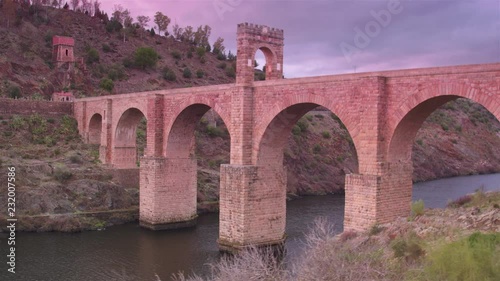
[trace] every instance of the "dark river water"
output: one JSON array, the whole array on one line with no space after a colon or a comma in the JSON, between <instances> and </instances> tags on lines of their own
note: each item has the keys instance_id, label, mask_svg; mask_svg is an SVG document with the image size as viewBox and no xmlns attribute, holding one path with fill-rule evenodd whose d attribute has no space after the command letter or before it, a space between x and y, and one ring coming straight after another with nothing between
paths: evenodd
<instances>
[{"instance_id":1,"label":"dark river water","mask_svg":"<svg viewBox=\"0 0 500 281\"><path fill-rule=\"evenodd\" d=\"M209 214L199 216L197 227L185 230L155 232L140 228L137 223L111 227L103 231L85 232L73 234L55 233L17 233L17 246L16 275L7 272L6 257L7 239L0 238L1 264L0 280L52 281L149 280L156 280L155 273L164 281L169 280L172 274L181 271L203 275L209 272L208 263L216 261L220 258L216 241L218 237L218 214ZM288 259L299 255L303 246L304 234L316 217L323 217L333 224L336 231L341 232L344 214L344 196L325 196L307 197L287 202L286 245ZM486 190L500 190L500 174L494 174L446 179L414 184L413 200L423 199L427 207L444 207L447 202L482 187Z\"/></svg>"}]
</instances>

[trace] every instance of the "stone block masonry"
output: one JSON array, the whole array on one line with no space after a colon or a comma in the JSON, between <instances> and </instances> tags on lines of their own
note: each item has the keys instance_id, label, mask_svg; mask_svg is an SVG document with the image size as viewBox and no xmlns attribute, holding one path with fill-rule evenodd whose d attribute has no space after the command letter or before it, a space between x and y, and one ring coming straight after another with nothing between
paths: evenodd
<instances>
[{"instance_id":1,"label":"stone block masonry","mask_svg":"<svg viewBox=\"0 0 500 281\"><path fill-rule=\"evenodd\" d=\"M44 101L24 100L21 99L17 100L16 99L0 98L0 115L5 116L20 115L24 115L39 114L45 116L56 116L73 115L73 103L63 102Z\"/></svg>"}]
</instances>

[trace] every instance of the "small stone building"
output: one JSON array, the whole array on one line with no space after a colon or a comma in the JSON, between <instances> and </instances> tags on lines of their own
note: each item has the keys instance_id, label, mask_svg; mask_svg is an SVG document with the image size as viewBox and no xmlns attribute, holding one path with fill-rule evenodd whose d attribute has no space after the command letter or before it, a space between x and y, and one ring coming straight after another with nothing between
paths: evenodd
<instances>
[{"instance_id":1,"label":"small stone building","mask_svg":"<svg viewBox=\"0 0 500 281\"><path fill-rule=\"evenodd\" d=\"M74 49L75 40L71 37L57 36L53 36L53 58L54 62L56 62L58 66L62 64L67 62L71 62L71 63L75 62Z\"/></svg>"},{"instance_id":2,"label":"small stone building","mask_svg":"<svg viewBox=\"0 0 500 281\"><path fill-rule=\"evenodd\" d=\"M56 92L52 94L52 101L70 102L73 102L75 98L74 99L74 95L70 92Z\"/></svg>"}]
</instances>

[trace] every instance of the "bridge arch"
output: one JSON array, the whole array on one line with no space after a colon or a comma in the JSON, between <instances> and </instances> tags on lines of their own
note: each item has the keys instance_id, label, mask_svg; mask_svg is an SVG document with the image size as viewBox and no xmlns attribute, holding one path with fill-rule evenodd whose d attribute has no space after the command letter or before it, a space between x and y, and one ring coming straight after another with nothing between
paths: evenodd
<instances>
[{"instance_id":1,"label":"bridge arch","mask_svg":"<svg viewBox=\"0 0 500 281\"><path fill-rule=\"evenodd\" d=\"M290 134L291 129L304 114L317 107L322 106L338 117L346 128L353 141L356 152L360 142L358 137L359 133L359 128L360 116L355 114L349 114L348 108L333 100L325 102L325 98L320 95L308 94L296 94L288 98L280 101L268 108L268 110L257 122L253 138L255 151L253 155L252 163L258 164L260 156L265 157L266 151L272 147L266 147L266 144L269 144L275 134L273 130L281 130L285 133L284 140L281 139L277 140L284 143ZM284 156L282 154L275 160L278 161ZM273 155L276 153L271 153L268 155ZM362 159L359 159L361 164Z\"/></svg>"},{"instance_id":2,"label":"bridge arch","mask_svg":"<svg viewBox=\"0 0 500 281\"><path fill-rule=\"evenodd\" d=\"M500 121L500 102L498 99L500 92L490 92L485 89L468 87L461 84L444 84L431 86L424 90L409 96L396 108L391 126L390 139L388 150L388 158L389 162L406 162L411 161L412 146L416 135L425 120L438 108L448 102L460 98L465 98L473 101L483 106Z\"/></svg>"},{"instance_id":3,"label":"bridge arch","mask_svg":"<svg viewBox=\"0 0 500 281\"><path fill-rule=\"evenodd\" d=\"M166 143L165 156L168 158L182 158L186 159L194 156L195 138L195 129L197 124L206 113L211 109L220 116L227 128L230 136L231 136L231 132L228 113L217 105L206 101L197 101L199 102L185 104L178 108L176 112L171 116L175 116L166 126Z\"/></svg>"},{"instance_id":4,"label":"bridge arch","mask_svg":"<svg viewBox=\"0 0 500 281\"><path fill-rule=\"evenodd\" d=\"M101 144L102 123L103 119L101 114L97 113L95 113L91 116L88 127L89 128L88 141L91 144Z\"/></svg>"},{"instance_id":5,"label":"bridge arch","mask_svg":"<svg viewBox=\"0 0 500 281\"><path fill-rule=\"evenodd\" d=\"M114 131L114 142L112 156L112 163L115 167L124 169L129 168L137 168L137 150L136 146L137 130L140 121L147 116L139 109L133 107L125 110L121 115Z\"/></svg>"}]
</instances>

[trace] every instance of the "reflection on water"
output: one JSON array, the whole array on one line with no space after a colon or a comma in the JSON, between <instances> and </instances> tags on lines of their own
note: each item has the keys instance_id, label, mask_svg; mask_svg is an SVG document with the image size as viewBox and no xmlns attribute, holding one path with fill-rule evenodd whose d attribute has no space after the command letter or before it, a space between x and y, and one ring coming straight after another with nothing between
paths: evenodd
<instances>
[{"instance_id":1,"label":"reflection on water","mask_svg":"<svg viewBox=\"0 0 500 281\"><path fill-rule=\"evenodd\" d=\"M140 228L136 223L112 227L104 231L78 233L74 234L54 233L17 233L17 256L16 275L7 274L7 265L2 261L0 280L24 280L29 281L44 280L69 280L73 281L88 280L156 280L155 273L163 280L169 280L172 274L181 271L188 273L208 274L209 270L207 263L215 261L219 258L217 243L218 233L218 214L200 215L197 227L183 230L154 232ZM301 240L316 217L322 216L334 225L336 231L341 232L344 213L344 196L319 196L299 199L287 203L287 237L286 246L288 259L292 259L299 254L303 245ZM444 207L448 201L474 191L477 187L484 186L485 190L500 190L500 174L453 178L415 184L413 200L423 199L427 207ZM5 258L7 241L1 237L0 242L1 256Z\"/></svg>"}]
</instances>

